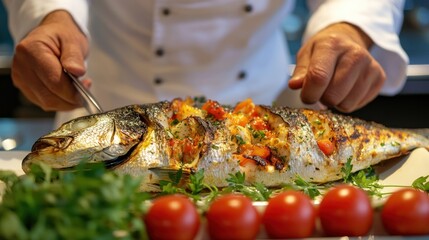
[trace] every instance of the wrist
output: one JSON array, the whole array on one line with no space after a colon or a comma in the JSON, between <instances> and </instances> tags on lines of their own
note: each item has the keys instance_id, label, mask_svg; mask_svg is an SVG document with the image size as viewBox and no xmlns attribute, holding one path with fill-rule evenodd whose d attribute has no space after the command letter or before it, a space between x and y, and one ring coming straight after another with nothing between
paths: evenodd
<instances>
[{"instance_id":1,"label":"wrist","mask_svg":"<svg viewBox=\"0 0 429 240\"><path fill-rule=\"evenodd\" d=\"M355 25L349 23L343 22L339 23L333 24L324 29L327 31L330 31L336 33L340 32L343 33L347 34L351 39L363 47L367 49L371 48L371 47L374 43L372 40L362 29Z\"/></svg>"},{"instance_id":2,"label":"wrist","mask_svg":"<svg viewBox=\"0 0 429 240\"><path fill-rule=\"evenodd\" d=\"M66 11L64 10L56 10L52 12L51 12L44 17L40 24L41 25L45 24L62 22L67 21L74 23L72 16Z\"/></svg>"}]
</instances>

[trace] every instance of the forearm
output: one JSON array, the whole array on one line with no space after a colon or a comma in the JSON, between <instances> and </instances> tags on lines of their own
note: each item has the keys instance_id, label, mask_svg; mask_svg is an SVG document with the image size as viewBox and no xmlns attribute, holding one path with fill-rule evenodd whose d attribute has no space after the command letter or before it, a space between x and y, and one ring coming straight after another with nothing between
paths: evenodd
<instances>
[{"instance_id":1,"label":"forearm","mask_svg":"<svg viewBox=\"0 0 429 240\"><path fill-rule=\"evenodd\" d=\"M49 13L58 10L64 10L70 13L74 20L81 30L83 32L88 35L87 25L88 19L88 5L87 0L11 0L3 0L8 13L9 27L12 36L16 44L20 41L33 29L38 26Z\"/></svg>"}]
</instances>

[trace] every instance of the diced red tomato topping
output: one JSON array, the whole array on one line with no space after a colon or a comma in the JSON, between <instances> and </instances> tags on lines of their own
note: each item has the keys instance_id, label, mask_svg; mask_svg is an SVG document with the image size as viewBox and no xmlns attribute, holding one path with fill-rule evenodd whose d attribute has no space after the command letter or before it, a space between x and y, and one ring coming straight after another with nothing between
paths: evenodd
<instances>
[{"instance_id":1,"label":"diced red tomato topping","mask_svg":"<svg viewBox=\"0 0 429 240\"><path fill-rule=\"evenodd\" d=\"M185 140L184 138L183 153L186 154L191 154L195 148L194 143L191 139L187 138Z\"/></svg>"},{"instance_id":2,"label":"diced red tomato topping","mask_svg":"<svg viewBox=\"0 0 429 240\"><path fill-rule=\"evenodd\" d=\"M192 106L194 103L192 99L188 97L189 98L183 99L185 100L179 99L174 99L172 102L171 107L173 111L173 115L170 120L183 120L186 115L183 110L184 109L184 105Z\"/></svg>"},{"instance_id":3,"label":"diced red tomato topping","mask_svg":"<svg viewBox=\"0 0 429 240\"><path fill-rule=\"evenodd\" d=\"M268 159L271 154L271 153L270 149L266 146L262 146L249 144L244 144L240 146L241 153L245 155L256 156L258 156L264 159Z\"/></svg>"},{"instance_id":4,"label":"diced red tomato topping","mask_svg":"<svg viewBox=\"0 0 429 240\"><path fill-rule=\"evenodd\" d=\"M253 102L249 97L248 99L247 99L243 101L238 103L235 108L233 112L235 113L239 113L240 112L249 115L253 114L254 110L255 110L255 106Z\"/></svg>"},{"instance_id":5,"label":"diced red tomato topping","mask_svg":"<svg viewBox=\"0 0 429 240\"><path fill-rule=\"evenodd\" d=\"M243 156L239 154L234 154L235 160L236 158L239 162L240 167L241 166L245 166L250 164L251 165L256 165L256 162L252 159L246 158Z\"/></svg>"},{"instance_id":6,"label":"diced red tomato topping","mask_svg":"<svg viewBox=\"0 0 429 240\"><path fill-rule=\"evenodd\" d=\"M328 139L321 139L317 141L317 143L320 149L324 154L329 156L330 155L334 152L334 146L333 142Z\"/></svg>"},{"instance_id":7,"label":"diced red tomato topping","mask_svg":"<svg viewBox=\"0 0 429 240\"><path fill-rule=\"evenodd\" d=\"M244 127L245 127L249 122L250 121L248 116L243 114L231 114L230 117L231 121L233 124L234 125L238 125Z\"/></svg>"},{"instance_id":8,"label":"diced red tomato topping","mask_svg":"<svg viewBox=\"0 0 429 240\"><path fill-rule=\"evenodd\" d=\"M173 113L172 120L177 119L178 119L178 118L177 114L178 115L183 104L183 101L178 99L174 99L172 102L171 107L173 111Z\"/></svg>"},{"instance_id":9,"label":"diced red tomato topping","mask_svg":"<svg viewBox=\"0 0 429 240\"><path fill-rule=\"evenodd\" d=\"M221 120L225 119L227 115L225 110L217 101L209 100L202 106L202 109L206 111L209 115L211 115L217 120Z\"/></svg>"},{"instance_id":10,"label":"diced red tomato topping","mask_svg":"<svg viewBox=\"0 0 429 240\"><path fill-rule=\"evenodd\" d=\"M265 121L259 117L255 118L250 122L251 127L256 130L269 130L270 128L269 124Z\"/></svg>"}]
</instances>

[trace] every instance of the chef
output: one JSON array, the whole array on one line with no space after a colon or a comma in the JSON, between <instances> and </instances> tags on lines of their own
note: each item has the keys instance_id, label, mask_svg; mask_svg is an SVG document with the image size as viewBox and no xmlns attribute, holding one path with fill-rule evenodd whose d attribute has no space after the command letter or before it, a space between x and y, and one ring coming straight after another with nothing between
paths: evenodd
<instances>
[{"instance_id":1,"label":"chef","mask_svg":"<svg viewBox=\"0 0 429 240\"><path fill-rule=\"evenodd\" d=\"M307 1L312 14L305 31L303 44L297 55L296 68L290 74L287 67L291 62L281 24L294 7L294 1L286 0L117 0L92 1L82 0L3 0L8 10L10 29L16 45L12 66L12 78L15 86L19 88L26 97L46 111L58 111L58 123L87 113L79 108L82 104L69 78L63 73L62 68L81 78L84 85L90 89L105 110L136 103L151 102L189 96L203 96L224 103L232 104L250 97L257 104L272 104L287 87L298 90L285 103L322 104L346 112L359 109L372 100L380 93L390 95L397 93L402 87L406 78L407 56L401 47L397 34L401 26L404 0L353 0Z\"/></svg>"}]
</instances>

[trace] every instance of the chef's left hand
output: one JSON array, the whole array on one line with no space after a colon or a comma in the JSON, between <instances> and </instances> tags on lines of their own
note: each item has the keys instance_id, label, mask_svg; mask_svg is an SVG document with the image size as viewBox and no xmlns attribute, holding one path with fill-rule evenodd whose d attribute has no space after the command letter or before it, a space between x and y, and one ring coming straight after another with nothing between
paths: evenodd
<instances>
[{"instance_id":1,"label":"chef's left hand","mask_svg":"<svg viewBox=\"0 0 429 240\"><path fill-rule=\"evenodd\" d=\"M334 107L339 110L345 112L350 112L359 109L374 99L378 94L386 78L385 72L380 65L370 54L368 50L374 42L362 31L358 27L345 23L338 23L329 26L316 34L307 41L298 52L297 56L295 69L289 83L290 89L297 89L301 88L301 98L304 103L311 104L315 103L319 101L329 107Z\"/></svg>"}]
</instances>

